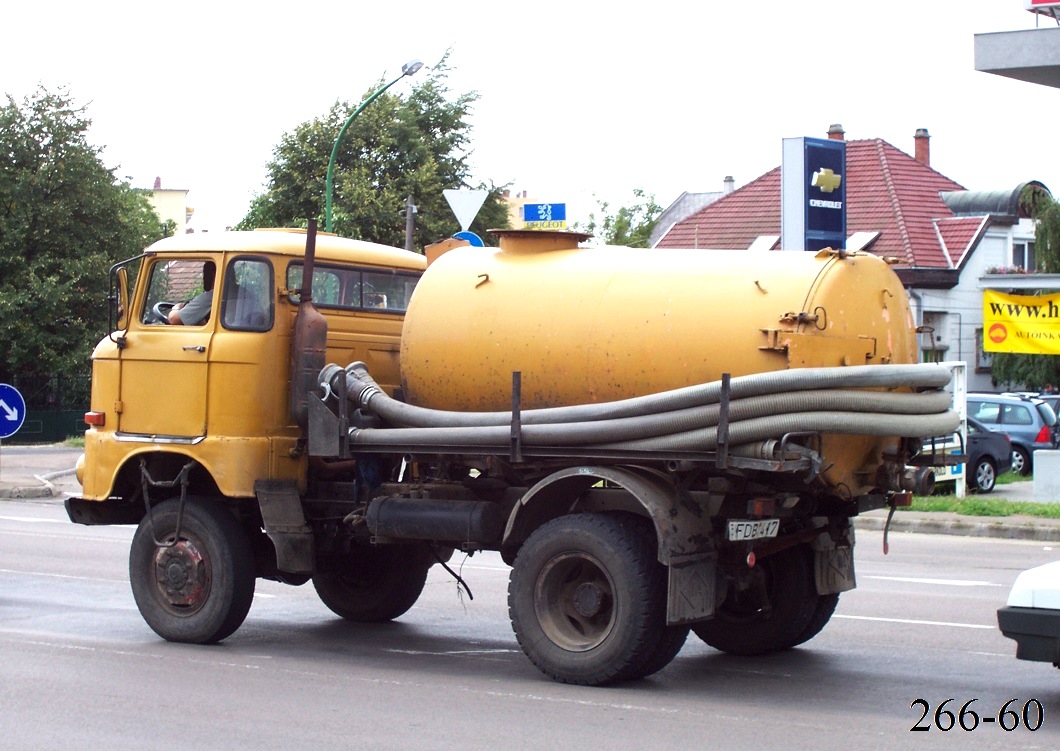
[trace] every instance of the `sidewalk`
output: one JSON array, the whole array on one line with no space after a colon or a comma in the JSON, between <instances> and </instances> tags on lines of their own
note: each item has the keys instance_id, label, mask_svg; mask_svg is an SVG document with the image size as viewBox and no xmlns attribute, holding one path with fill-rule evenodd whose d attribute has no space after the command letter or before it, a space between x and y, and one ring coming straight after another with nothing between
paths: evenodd
<instances>
[{"instance_id":1,"label":"sidewalk","mask_svg":"<svg viewBox=\"0 0 1060 751\"><path fill-rule=\"evenodd\" d=\"M83 450L59 445L38 446L0 446L0 502L6 499L37 500L44 502L62 502L66 497L79 495L81 489L74 473L75 464ZM1049 541L1060 541L1060 519L1044 519L1023 516L1001 517L972 517L943 512L916 512L899 510L895 513L890 526L890 531ZM994 492L986 496L993 500L1034 501L1034 482L1028 481L997 486ZM884 509L863 514L855 519L856 528L862 530L883 530L888 511Z\"/></svg>"},{"instance_id":2,"label":"sidewalk","mask_svg":"<svg viewBox=\"0 0 1060 751\"><path fill-rule=\"evenodd\" d=\"M69 495L77 495L82 490L75 476L75 465L83 450L55 444L27 446L21 445L0 445L0 501L7 499L42 500L63 500Z\"/></svg>"}]
</instances>

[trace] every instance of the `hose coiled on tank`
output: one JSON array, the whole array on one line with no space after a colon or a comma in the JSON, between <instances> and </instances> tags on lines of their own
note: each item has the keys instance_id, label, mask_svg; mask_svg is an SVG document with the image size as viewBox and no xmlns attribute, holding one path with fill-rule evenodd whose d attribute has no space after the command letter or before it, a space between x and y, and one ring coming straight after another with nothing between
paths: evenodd
<instances>
[{"instance_id":1,"label":"hose coiled on tank","mask_svg":"<svg viewBox=\"0 0 1060 751\"><path fill-rule=\"evenodd\" d=\"M946 434L956 429L959 417L950 409L950 395L940 389L950 382L950 371L943 365L888 365L784 370L731 378L728 441L733 446L779 437L795 431L881 436L924 437ZM627 450L708 450L716 448L722 389L720 381L614 402L520 411L521 437L524 446L575 446ZM380 446L507 446L510 440L511 412L456 412L421 408L391 399L372 379L363 363L353 363L345 369L331 364L320 373L321 384L334 391L335 379L344 377L349 400L364 412L377 416L391 428L350 431L352 443ZM920 392L866 391L862 389L926 388Z\"/></svg>"}]
</instances>

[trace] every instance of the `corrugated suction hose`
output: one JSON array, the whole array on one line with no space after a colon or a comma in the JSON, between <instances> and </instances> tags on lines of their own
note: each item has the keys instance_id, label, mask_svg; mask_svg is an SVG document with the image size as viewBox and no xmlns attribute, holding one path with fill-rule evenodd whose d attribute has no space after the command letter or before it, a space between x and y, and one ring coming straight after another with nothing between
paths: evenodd
<instances>
[{"instance_id":1,"label":"corrugated suction hose","mask_svg":"<svg viewBox=\"0 0 1060 751\"><path fill-rule=\"evenodd\" d=\"M950 408L950 395L941 389L951 381L948 367L934 365L883 365L873 366L792 369L732 378L730 383L729 444L735 446L800 432L906 437L924 437L947 434L957 429L959 418ZM715 382L613 402L521 411L521 439L524 446L579 446L611 449L661 451L709 450L716 448L722 383ZM354 363L344 369L330 364L320 373L320 384L334 388L334 379L345 378L350 401L365 412L379 417L389 428L351 430L351 443L378 446L451 446L502 447L510 444L511 412L458 412L420 408L391 399L372 379L363 363ZM915 391L864 390L901 388Z\"/></svg>"}]
</instances>

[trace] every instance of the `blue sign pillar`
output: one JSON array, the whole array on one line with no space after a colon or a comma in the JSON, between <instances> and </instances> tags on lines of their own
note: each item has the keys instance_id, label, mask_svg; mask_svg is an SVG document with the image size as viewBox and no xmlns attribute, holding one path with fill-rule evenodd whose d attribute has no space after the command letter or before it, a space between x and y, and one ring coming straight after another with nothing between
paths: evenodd
<instances>
[{"instance_id":1,"label":"blue sign pillar","mask_svg":"<svg viewBox=\"0 0 1060 751\"><path fill-rule=\"evenodd\" d=\"M0 439L8 438L13 435L21 428L26 416L26 406L22 395L12 386L0 383Z\"/></svg>"},{"instance_id":2,"label":"blue sign pillar","mask_svg":"<svg viewBox=\"0 0 1060 751\"><path fill-rule=\"evenodd\" d=\"M826 247L838 249L845 247L846 238L845 161L845 140L802 138L783 139L781 230L781 250L816 251Z\"/></svg>"}]
</instances>

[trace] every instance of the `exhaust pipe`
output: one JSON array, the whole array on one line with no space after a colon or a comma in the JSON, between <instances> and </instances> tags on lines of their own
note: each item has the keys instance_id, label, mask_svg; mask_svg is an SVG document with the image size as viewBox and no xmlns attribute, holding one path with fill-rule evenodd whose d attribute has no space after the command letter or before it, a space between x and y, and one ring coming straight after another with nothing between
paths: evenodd
<instances>
[{"instance_id":1,"label":"exhaust pipe","mask_svg":"<svg viewBox=\"0 0 1060 751\"><path fill-rule=\"evenodd\" d=\"M291 419L300 427L305 435L308 430L308 397L311 392L321 392L317 376L324 367L326 362L327 321L314 306L312 296L317 226L316 219L310 219L308 223L305 255L299 305L291 347L290 369L291 377L289 400L289 411Z\"/></svg>"}]
</instances>

